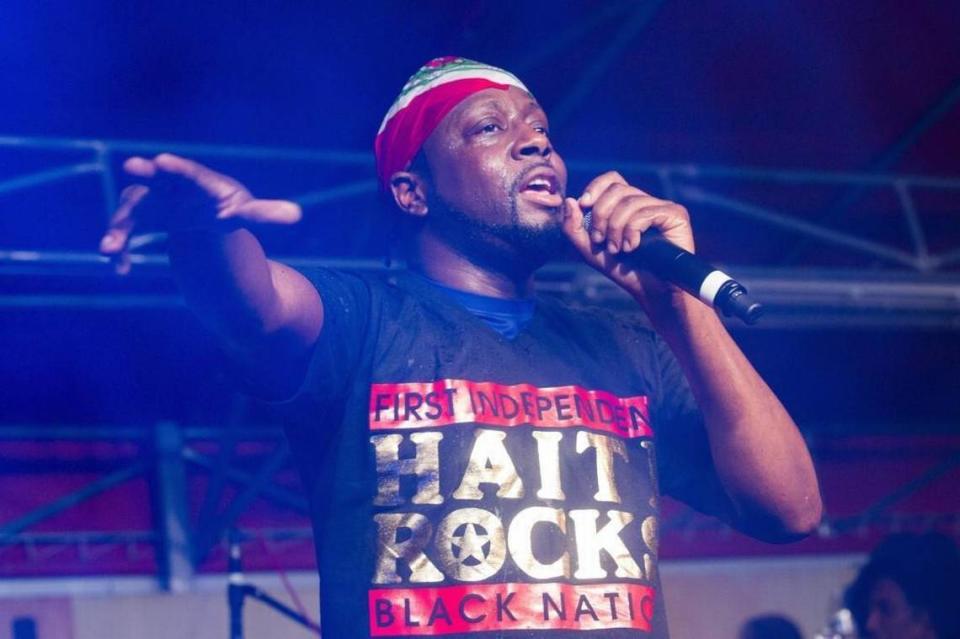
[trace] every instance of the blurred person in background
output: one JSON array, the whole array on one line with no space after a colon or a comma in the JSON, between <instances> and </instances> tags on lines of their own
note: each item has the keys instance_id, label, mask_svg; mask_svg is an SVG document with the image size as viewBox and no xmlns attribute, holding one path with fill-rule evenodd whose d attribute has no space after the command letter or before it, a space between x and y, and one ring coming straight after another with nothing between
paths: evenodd
<instances>
[{"instance_id":1,"label":"blurred person in background","mask_svg":"<svg viewBox=\"0 0 960 639\"><path fill-rule=\"evenodd\" d=\"M897 534L889 536L874 550L854 581L845 592L845 604L852 612L861 639L960 639L960 552L953 539L938 533L920 534Z\"/></svg>"},{"instance_id":2,"label":"blurred person in background","mask_svg":"<svg viewBox=\"0 0 960 639\"><path fill-rule=\"evenodd\" d=\"M744 623L739 632L738 639L803 639L802 634L797 625L787 617L779 614L770 614L750 618Z\"/></svg>"}]
</instances>

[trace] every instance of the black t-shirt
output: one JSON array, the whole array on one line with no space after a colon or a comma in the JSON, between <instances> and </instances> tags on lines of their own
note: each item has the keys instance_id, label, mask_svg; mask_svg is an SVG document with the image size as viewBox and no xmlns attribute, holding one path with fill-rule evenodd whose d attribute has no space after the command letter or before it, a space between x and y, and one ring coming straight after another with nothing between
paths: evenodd
<instances>
[{"instance_id":1,"label":"black t-shirt","mask_svg":"<svg viewBox=\"0 0 960 639\"><path fill-rule=\"evenodd\" d=\"M668 350L644 323L600 310L575 310L549 298L537 298L532 319L514 339L507 339L422 278L404 274L394 280L321 270L310 275L324 302L324 325L303 386L291 403L293 418L287 431L309 495L321 578L321 618L325 637L422 636L585 638L584 631L605 629L604 638L668 637L657 566L658 487L708 512L721 502L700 419L685 382Z\"/></svg>"}]
</instances>

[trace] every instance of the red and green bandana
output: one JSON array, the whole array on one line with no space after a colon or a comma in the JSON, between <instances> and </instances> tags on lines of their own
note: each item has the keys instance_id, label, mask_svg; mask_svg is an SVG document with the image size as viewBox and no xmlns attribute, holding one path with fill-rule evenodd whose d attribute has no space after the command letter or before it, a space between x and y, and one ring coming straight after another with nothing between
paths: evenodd
<instances>
[{"instance_id":1,"label":"red and green bandana","mask_svg":"<svg viewBox=\"0 0 960 639\"><path fill-rule=\"evenodd\" d=\"M449 56L433 59L420 68L407 82L384 118L374 143L378 178L383 189L389 190L389 182L392 175L407 168L423 144L443 118L460 102L474 93L491 88L505 90L512 86L528 91L519 79L503 69L459 57Z\"/></svg>"}]
</instances>

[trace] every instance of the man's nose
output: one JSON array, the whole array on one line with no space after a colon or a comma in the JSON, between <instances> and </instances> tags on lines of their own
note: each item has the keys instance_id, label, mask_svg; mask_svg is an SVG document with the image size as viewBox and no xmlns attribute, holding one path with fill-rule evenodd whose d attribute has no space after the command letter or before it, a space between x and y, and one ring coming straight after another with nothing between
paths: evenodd
<instances>
[{"instance_id":1,"label":"man's nose","mask_svg":"<svg viewBox=\"0 0 960 639\"><path fill-rule=\"evenodd\" d=\"M548 157L552 152L552 147L548 137L543 131L531 128L523 132L522 137L518 142L514 149L514 155L519 158L536 155L543 157Z\"/></svg>"}]
</instances>

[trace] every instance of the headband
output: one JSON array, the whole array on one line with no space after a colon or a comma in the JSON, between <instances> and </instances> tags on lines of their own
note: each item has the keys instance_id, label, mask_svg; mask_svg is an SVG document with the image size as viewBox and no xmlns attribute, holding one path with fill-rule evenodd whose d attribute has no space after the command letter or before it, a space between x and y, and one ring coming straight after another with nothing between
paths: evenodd
<instances>
[{"instance_id":1,"label":"headband","mask_svg":"<svg viewBox=\"0 0 960 639\"><path fill-rule=\"evenodd\" d=\"M382 188L389 192L391 175L407 169L426 140L449 112L470 95L489 88L506 90L511 86L528 91L519 79L505 70L478 62L454 56L434 58L420 68L407 82L382 121L374 144L378 179Z\"/></svg>"}]
</instances>

